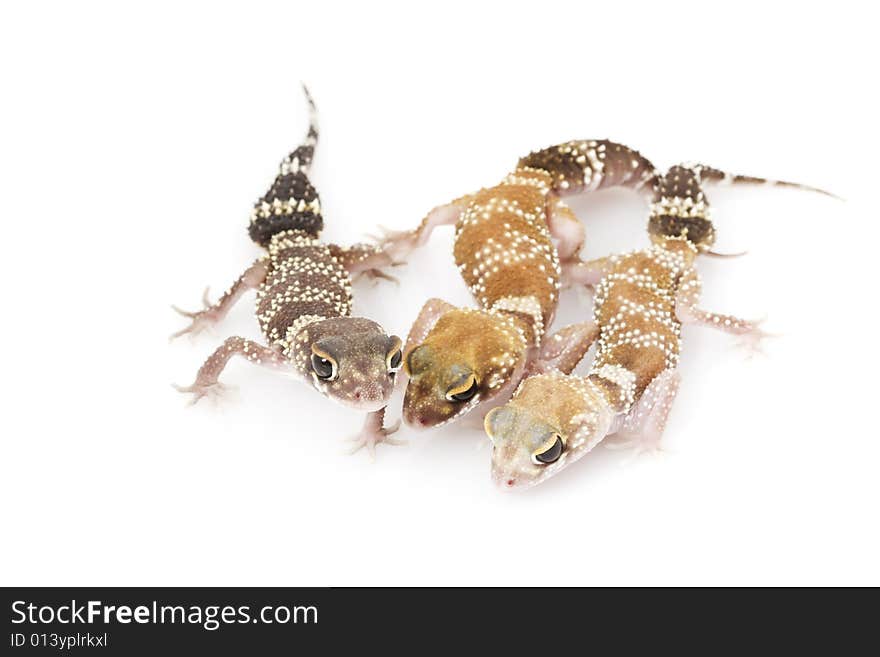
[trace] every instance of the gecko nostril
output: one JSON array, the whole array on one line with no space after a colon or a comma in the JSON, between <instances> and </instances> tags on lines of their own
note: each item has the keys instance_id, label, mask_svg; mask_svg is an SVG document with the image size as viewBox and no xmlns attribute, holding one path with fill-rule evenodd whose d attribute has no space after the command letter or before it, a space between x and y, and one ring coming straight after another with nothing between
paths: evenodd
<instances>
[{"instance_id":1,"label":"gecko nostril","mask_svg":"<svg viewBox=\"0 0 880 657\"><path fill-rule=\"evenodd\" d=\"M354 396L356 399L360 399L361 397L361 393L360 391L356 391L354 395Z\"/></svg>"},{"instance_id":2,"label":"gecko nostril","mask_svg":"<svg viewBox=\"0 0 880 657\"><path fill-rule=\"evenodd\" d=\"M514 486L515 482L515 480L513 479L508 479L506 483L508 484L506 485L510 487Z\"/></svg>"}]
</instances>

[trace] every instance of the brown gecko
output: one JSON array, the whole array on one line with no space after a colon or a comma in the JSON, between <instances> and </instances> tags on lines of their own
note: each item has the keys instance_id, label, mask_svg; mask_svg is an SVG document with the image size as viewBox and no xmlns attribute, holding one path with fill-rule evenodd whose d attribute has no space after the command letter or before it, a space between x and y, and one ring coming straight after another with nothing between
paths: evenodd
<instances>
[{"instance_id":1,"label":"brown gecko","mask_svg":"<svg viewBox=\"0 0 880 657\"><path fill-rule=\"evenodd\" d=\"M426 243L434 227L455 223L454 258L462 276L479 304L479 309L457 308L439 299L430 299L423 307L408 336L403 365L409 378L404 401L403 420L414 427L434 427L461 417L476 408L506 399L530 368L556 367L569 372L585 354L596 329L591 322L569 325L547 340L543 338L556 313L561 281L561 263L575 262L584 242L584 228L562 200L565 195L613 186L650 190L657 173L649 161L629 147L606 141L572 141L529 154L499 185L472 193L431 211L416 230L387 234L380 246L397 259Z\"/></svg>"},{"instance_id":2,"label":"brown gecko","mask_svg":"<svg viewBox=\"0 0 880 657\"><path fill-rule=\"evenodd\" d=\"M352 316L352 274L388 278L377 268L395 264L377 247L361 243L347 248L319 241L323 223L319 196L307 177L318 136L315 104L304 87L310 110L310 125L305 142L283 160L278 174L269 191L254 206L249 225L250 237L269 252L252 264L214 305L209 303L206 290L204 309L194 313L177 310L192 321L188 326L173 335L194 334L222 320L245 291L257 289L256 315L267 345L236 336L228 338L203 364L193 384L177 390L194 395L193 403L208 394L222 390L218 378L230 359L237 354L258 365L291 371L322 394L346 406L369 413L361 431L354 439L354 451L365 445L371 453L379 442L398 444L388 436L400 425L383 428L384 413L402 358L400 338L388 334L373 320Z\"/></svg>"},{"instance_id":3,"label":"brown gecko","mask_svg":"<svg viewBox=\"0 0 880 657\"><path fill-rule=\"evenodd\" d=\"M768 183L760 178L729 176L707 166L676 166L657 181L648 226L651 248L570 265L567 274L572 281L595 286L594 315L598 330L598 347L591 370L584 378L560 371L550 371L526 378L507 405L493 409L485 418L484 426L493 443L492 479L503 488L532 486L548 479L590 451L608 435L614 434L618 446L635 446L640 450L657 448L681 378L677 370L681 344L680 331L682 323L706 326L744 337L754 346L765 334L756 322L703 310L698 305L702 285L694 263L698 254L709 252L716 238L708 204L701 187L702 179ZM790 183L780 183L786 186L807 187Z\"/></svg>"}]
</instances>

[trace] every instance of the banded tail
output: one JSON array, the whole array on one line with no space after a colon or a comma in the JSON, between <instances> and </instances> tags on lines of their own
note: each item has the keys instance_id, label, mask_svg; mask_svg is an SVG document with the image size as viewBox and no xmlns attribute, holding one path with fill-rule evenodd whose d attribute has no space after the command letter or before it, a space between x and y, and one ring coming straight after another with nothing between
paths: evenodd
<instances>
[{"instance_id":1,"label":"banded tail","mask_svg":"<svg viewBox=\"0 0 880 657\"><path fill-rule=\"evenodd\" d=\"M616 186L628 187L636 190L651 189L660 175L655 166L638 152L624 145L604 140L582 140L567 142L530 153L519 161L519 167L523 167L544 170L553 177L553 191L561 196Z\"/></svg>"},{"instance_id":2,"label":"banded tail","mask_svg":"<svg viewBox=\"0 0 880 657\"><path fill-rule=\"evenodd\" d=\"M702 182L706 183L725 184L746 184L776 186L792 188L818 193L834 198L838 200L843 200L842 198L832 193L822 189L798 183L768 179L751 176L734 174L700 164L695 164L690 167L699 173Z\"/></svg>"},{"instance_id":3,"label":"banded tail","mask_svg":"<svg viewBox=\"0 0 880 657\"><path fill-rule=\"evenodd\" d=\"M255 203L251 216L248 231L252 240L267 248L273 236L286 230L300 230L316 238L323 228L323 220L318 193L308 179L308 173L313 157L318 138L317 111L315 104L306 86L302 86L309 108L309 128L304 141L281 162L279 172L268 192Z\"/></svg>"}]
</instances>

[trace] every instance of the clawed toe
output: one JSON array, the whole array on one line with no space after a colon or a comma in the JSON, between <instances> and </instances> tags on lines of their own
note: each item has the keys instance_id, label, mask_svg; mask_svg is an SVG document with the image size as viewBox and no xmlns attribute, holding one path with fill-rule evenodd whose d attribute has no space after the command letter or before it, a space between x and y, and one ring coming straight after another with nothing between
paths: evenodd
<instances>
[{"instance_id":1,"label":"clawed toe","mask_svg":"<svg viewBox=\"0 0 880 657\"><path fill-rule=\"evenodd\" d=\"M753 328L746 332L741 334L740 338L737 342L737 347L746 350L746 359L750 359L758 355L765 356L763 339L778 337L778 334L769 333L760 328L760 322L755 322Z\"/></svg>"},{"instance_id":2,"label":"clawed toe","mask_svg":"<svg viewBox=\"0 0 880 657\"><path fill-rule=\"evenodd\" d=\"M212 384L202 385L195 383L189 386L182 386L175 384L171 384L174 389L183 394L193 394L187 405L194 405L200 400L205 397L209 397L213 400L217 400L230 389L223 384L217 382Z\"/></svg>"},{"instance_id":3,"label":"clawed toe","mask_svg":"<svg viewBox=\"0 0 880 657\"><path fill-rule=\"evenodd\" d=\"M632 454L628 461L632 461L637 459L644 454L648 454L652 456L660 456L666 454L668 450L666 450L662 444L659 436L631 435L625 434L616 436L603 441L605 448L613 451L632 450Z\"/></svg>"},{"instance_id":4,"label":"clawed toe","mask_svg":"<svg viewBox=\"0 0 880 657\"><path fill-rule=\"evenodd\" d=\"M376 446L382 443L394 446L401 446L407 444L407 441L399 439L391 438L390 435L398 430L401 424L399 419L392 425L386 428L373 429L367 428L362 429L360 433L347 439L347 440L355 444L346 452L350 455L354 454L366 447L371 459L375 459L375 450Z\"/></svg>"},{"instance_id":5,"label":"clawed toe","mask_svg":"<svg viewBox=\"0 0 880 657\"><path fill-rule=\"evenodd\" d=\"M184 310L174 305L170 306L173 310L182 316L191 320L190 325L172 334L169 338L170 341L187 334L194 336L198 334L215 323L219 318L209 299L209 288L205 288L202 299L204 306L202 310L192 312Z\"/></svg>"},{"instance_id":6,"label":"clawed toe","mask_svg":"<svg viewBox=\"0 0 880 657\"><path fill-rule=\"evenodd\" d=\"M377 284L379 279L386 280L395 284L395 285L399 285L399 281L397 278L387 274L380 269L376 268L370 268L357 273L354 278L354 283L365 277L373 281L374 285ZM395 266L393 262L391 266Z\"/></svg>"}]
</instances>

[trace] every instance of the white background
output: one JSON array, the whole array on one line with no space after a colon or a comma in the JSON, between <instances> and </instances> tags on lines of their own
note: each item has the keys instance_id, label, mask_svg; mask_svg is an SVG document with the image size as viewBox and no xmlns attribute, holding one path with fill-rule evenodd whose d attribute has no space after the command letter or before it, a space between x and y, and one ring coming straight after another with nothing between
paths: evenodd
<instances>
[{"instance_id":1,"label":"white background","mask_svg":"<svg viewBox=\"0 0 880 657\"><path fill-rule=\"evenodd\" d=\"M507 584L880 584L878 524L877 338L877 129L875 20L839 1L818 11L803 3L539 3L445 3L350 7L314 2L240 6L168 4L4 7L0 21L2 81L0 160L3 308L0 582L4 584L177 585ZM196 307L205 284L219 293L259 252L246 236L247 215L307 126L299 80L308 81L319 107L322 132L312 178L322 196L329 241L356 242L377 225L412 227L430 207L499 180L525 152L571 138L610 138L633 146L664 167L683 160L826 187L849 199L844 203L810 193L765 188L709 189L718 227L718 250L751 252L737 261L701 260L707 309L768 319L767 357L746 360L731 337L686 327L681 369L685 379L666 432L667 456L637 459L601 448L540 488L517 495L496 491L488 479L489 452L483 432L452 426L432 433L400 432L410 445L346 457L344 440L363 420L291 379L235 361L223 375L239 391L227 400L189 408L170 383L190 383L201 361L229 334L259 337L250 297L213 333L169 345L167 335L184 325L168 306ZM403 336L427 296L471 304L451 260L451 230L445 229L398 274L402 285L358 286L355 309ZM588 228L588 257L645 245L645 204L626 191L608 191L572 203ZM588 317L586 298L567 293L557 324Z\"/></svg>"}]
</instances>

